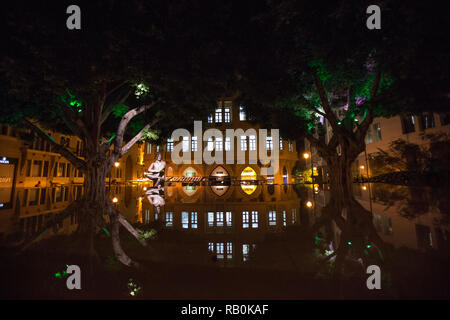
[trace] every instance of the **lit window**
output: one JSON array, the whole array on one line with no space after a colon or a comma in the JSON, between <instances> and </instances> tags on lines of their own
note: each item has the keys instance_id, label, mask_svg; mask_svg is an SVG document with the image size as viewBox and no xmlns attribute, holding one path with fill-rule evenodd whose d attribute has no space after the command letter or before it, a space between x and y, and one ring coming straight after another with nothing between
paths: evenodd
<instances>
[{"instance_id":1,"label":"lit window","mask_svg":"<svg viewBox=\"0 0 450 320\"><path fill-rule=\"evenodd\" d=\"M226 225L227 227L231 227L232 225L232 212L226 212Z\"/></svg>"},{"instance_id":2,"label":"lit window","mask_svg":"<svg viewBox=\"0 0 450 320\"><path fill-rule=\"evenodd\" d=\"M244 262L248 260L249 256L250 246L249 244L243 244L242 247L242 254L243 260Z\"/></svg>"},{"instance_id":3,"label":"lit window","mask_svg":"<svg viewBox=\"0 0 450 320\"><path fill-rule=\"evenodd\" d=\"M183 229L187 229L189 226L189 216L188 212L182 212L182 227Z\"/></svg>"},{"instance_id":4,"label":"lit window","mask_svg":"<svg viewBox=\"0 0 450 320\"><path fill-rule=\"evenodd\" d=\"M221 123L222 121L222 110L221 108L217 108L215 112L215 122L217 123Z\"/></svg>"},{"instance_id":5,"label":"lit window","mask_svg":"<svg viewBox=\"0 0 450 320\"><path fill-rule=\"evenodd\" d=\"M425 113L420 116L421 123L422 129L426 129L435 127L434 115L431 113Z\"/></svg>"},{"instance_id":6,"label":"lit window","mask_svg":"<svg viewBox=\"0 0 450 320\"><path fill-rule=\"evenodd\" d=\"M247 151L247 136L243 135L245 136L242 136L240 137L241 151Z\"/></svg>"},{"instance_id":7,"label":"lit window","mask_svg":"<svg viewBox=\"0 0 450 320\"><path fill-rule=\"evenodd\" d=\"M174 143L173 144L173 139L168 139L167 142L167 151L173 151L173 147Z\"/></svg>"},{"instance_id":8,"label":"lit window","mask_svg":"<svg viewBox=\"0 0 450 320\"><path fill-rule=\"evenodd\" d=\"M366 135L365 142L367 144L369 144L373 142L372 133L372 131L370 127L369 127Z\"/></svg>"},{"instance_id":9,"label":"lit window","mask_svg":"<svg viewBox=\"0 0 450 320\"><path fill-rule=\"evenodd\" d=\"M151 148L152 150L151 146L151 145L152 144L148 143L146 145L146 152L147 154L151 154Z\"/></svg>"},{"instance_id":10,"label":"lit window","mask_svg":"<svg viewBox=\"0 0 450 320\"><path fill-rule=\"evenodd\" d=\"M214 244L213 242L209 242L208 245L208 251L212 253L214 252Z\"/></svg>"},{"instance_id":11,"label":"lit window","mask_svg":"<svg viewBox=\"0 0 450 320\"><path fill-rule=\"evenodd\" d=\"M246 121L246 115L245 110L243 106L240 106L239 109L239 117L240 121Z\"/></svg>"},{"instance_id":12,"label":"lit window","mask_svg":"<svg viewBox=\"0 0 450 320\"><path fill-rule=\"evenodd\" d=\"M231 149L231 139L230 137L226 137L225 140L225 151L230 151Z\"/></svg>"},{"instance_id":13,"label":"lit window","mask_svg":"<svg viewBox=\"0 0 450 320\"><path fill-rule=\"evenodd\" d=\"M167 212L166 211L165 216L166 227L170 227L173 226L173 213L171 212Z\"/></svg>"},{"instance_id":14,"label":"lit window","mask_svg":"<svg viewBox=\"0 0 450 320\"><path fill-rule=\"evenodd\" d=\"M195 136L194 135L191 139L191 151L197 151L197 137Z\"/></svg>"},{"instance_id":15,"label":"lit window","mask_svg":"<svg viewBox=\"0 0 450 320\"><path fill-rule=\"evenodd\" d=\"M191 212L191 228L192 228L196 229L197 227L197 223L198 219L197 212Z\"/></svg>"},{"instance_id":16,"label":"lit window","mask_svg":"<svg viewBox=\"0 0 450 320\"><path fill-rule=\"evenodd\" d=\"M379 123L375 124L374 123L373 128L375 136L375 140L373 141L377 142L375 141L380 141L382 139L381 132L381 128Z\"/></svg>"},{"instance_id":17,"label":"lit window","mask_svg":"<svg viewBox=\"0 0 450 320\"><path fill-rule=\"evenodd\" d=\"M279 139L279 149L282 150L283 150L283 141L281 137Z\"/></svg>"},{"instance_id":18,"label":"lit window","mask_svg":"<svg viewBox=\"0 0 450 320\"><path fill-rule=\"evenodd\" d=\"M256 149L256 136L254 135L250 135L249 138L249 147L250 151L255 151Z\"/></svg>"},{"instance_id":19,"label":"lit window","mask_svg":"<svg viewBox=\"0 0 450 320\"><path fill-rule=\"evenodd\" d=\"M213 227L214 225L214 212L208 212L208 225L209 227Z\"/></svg>"},{"instance_id":20,"label":"lit window","mask_svg":"<svg viewBox=\"0 0 450 320\"><path fill-rule=\"evenodd\" d=\"M249 226L249 213L248 211L244 211L242 214L243 229L244 228L248 228Z\"/></svg>"},{"instance_id":21,"label":"lit window","mask_svg":"<svg viewBox=\"0 0 450 320\"><path fill-rule=\"evenodd\" d=\"M216 226L221 227L223 226L224 219L224 215L223 212L216 212Z\"/></svg>"},{"instance_id":22,"label":"lit window","mask_svg":"<svg viewBox=\"0 0 450 320\"><path fill-rule=\"evenodd\" d=\"M283 226L286 226L287 222L286 221L286 211L283 211L283 216L282 214L283 222Z\"/></svg>"},{"instance_id":23,"label":"lit window","mask_svg":"<svg viewBox=\"0 0 450 320\"><path fill-rule=\"evenodd\" d=\"M213 115L212 114L208 116L208 123L213 123Z\"/></svg>"},{"instance_id":24,"label":"lit window","mask_svg":"<svg viewBox=\"0 0 450 320\"><path fill-rule=\"evenodd\" d=\"M231 242L227 242L226 251L227 249L227 259L231 259L232 257L233 252L232 248L232 244Z\"/></svg>"},{"instance_id":25,"label":"lit window","mask_svg":"<svg viewBox=\"0 0 450 320\"><path fill-rule=\"evenodd\" d=\"M217 258L219 259L223 259L224 249L224 243L217 243L216 246L216 250Z\"/></svg>"},{"instance_id":26,"label":"lit window","mask_svg":"<svg viewBox=\"0 0 450 320\"><path fill-rule=\"evenodd\" d=\"M407 133L414 132L415 130L415 126L414 115L407 115L405 116L401 116L402 129L403 133Z\"/></svg>"},{"instance_id":27,"label":"lit window","mask_svg":"<svg viewBox=\"0 0 450 320\"><path fill-rule=\"evenodd\" d=\"M273 144L272 137L266 137L266 150L272 150L273 148Z\"/></svg>"},{"instance_id":28,"label":"lit window","mask_svg":"<svg viewBox=\"0 0 450 320\"><path fill-rule=\"evenodd\" d=\"M252 228L258 228L258 211L252 211Z\"/></svg>"},{"instance_id":29,"label":"lit window","mask_svg":"<svg viewBox=\"0 0 450 320\"><path fill-rule=\"evenodd\" d=\"M269 221L269 226L275 226L277 222L276 221L276 211L269 211L269 217L268 215Z\"/></svg>"},{"instance_id":30,"label":"lit window","mask_svg":"<svg viewBox=\"0 0 450 320\"><path fill-rule=\"evenodd\" d=\"M230 108L225 108L224 111L224 122L226 123L230 123L231 121L231 112Z\"/></svg>"},{"instance_id":31,"label":"lit window","mask_svg":"<svg viewBox=\"0 0 450 320\"><path fill-rule=\"evenodd\" d=\"M223 145L222 141L223 142L221 137L217 137L215 143L215 150L218 151L222 151L223 149Z\"/></svg>"},{"instance_id":32,"label":"lit window","mask_svg":"<svg viewBox=\"0 0 450 320\"><path fill-rule=\"evenodd\" d=\"M288 143L288 147L290 152L294 151L293 150L293 145L292 141L289 140Z\"/></svg>"},{"instance_id":33,"label":"lit window","mask_svg":"<svg viewBox=\"0 0 450 320\"><path fill-rule=\"evenodd\" d=\"M183 136L182 145L182 151L184 152L188 152L189 150L189 137L187 136Z\"/></svg>"},{"instance_id":34,"label":"lit window","mask_svg":"<svg viewBox=\"0 0 450 320\"><path fill-rule=\"evenodd\" d=\"M159 152L160 151L160 147L161 146L157 145L156 150L156 152Z\"/></svg>"},{"instance_id":35,"label":"lit window","mask_svg":"<svg viewBox=\"0 0 450 320\"><path fill-rule=\"evenodd\" d=\"M292 224L295 224L296 222L296 210L297 209L293 208L291 214L291 218Z\"/></svg>"},{"instance_id":36,"label":"lit window","mask_svg":"<svg viewBox=\"0 0 450 320\"><path fill-rule=\"evenodd\" d=\"M207 146L207 150L209 151L213 151L214 147L214 145L213 138L211 137L209 138L208 139Z\"/></svg>"}]
</instances>

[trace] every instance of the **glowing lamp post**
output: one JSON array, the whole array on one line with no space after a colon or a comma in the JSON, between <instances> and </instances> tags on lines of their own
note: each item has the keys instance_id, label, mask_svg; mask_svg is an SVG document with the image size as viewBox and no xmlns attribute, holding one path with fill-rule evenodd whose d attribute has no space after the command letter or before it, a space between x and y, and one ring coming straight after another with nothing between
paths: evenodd
<instances>
[{"instance_id":1,"label":"glowing lamp post","mask_svg":"<svg viewBox=\"0 0 450 320\"><path fill-rule=\"evenodd\" d=\"M109 177L109 190L111 190L111 179L112 173L110 170ZM120 163L116 161L114 164L114 167L117 168L120 166Z\"/></svg>"}]
</instances>

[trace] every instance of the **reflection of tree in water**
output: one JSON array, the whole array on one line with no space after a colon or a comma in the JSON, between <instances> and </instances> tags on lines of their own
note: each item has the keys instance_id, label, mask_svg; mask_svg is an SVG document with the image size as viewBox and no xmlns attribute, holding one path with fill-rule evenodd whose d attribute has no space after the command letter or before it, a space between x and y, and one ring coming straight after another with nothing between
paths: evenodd
<instances>
[{"instance_id":1,"label":"reflection of tree in water","mask_svg":"<svg viewBox=\"0 0 450 320\"><path fill-rule=\"evenodd\" d=\"M339 280L346 277L352 277L356 276L363 277L367 277L366 270L367 266L374 264L381 266L385 264L385 257L389 255L389 248L379 236L374 226L371 212L365 209L353 198L347 201L344 207L339 207L342 203L342 199L336 198L336 193L330 192L330 199L328 203L321 211L321 215L312 226L312 229L315 234L315 243L321 254L319 254L319 267L318 272L322 271L329 267L335 280ZM334 223L336 229L332 228Z\"/></svg>"},{"instance_id":2,"label":"reflection of tree in water","mask_svg":"<svg viewBox=\"0 0 450 320\"><path fill-rule=\"evenodd\" d=\"M394 206L396 207L401 216L409 219L413 219L421 215L427 214L434 209L439 209L440 213L443 214L443 220L449 220L445 218L450 214L449 210L448 189L442 188L420 187L414 187L398 186L386 184L371 184L373 201L381 203L386 206L386 210Z\"/></svg>"}]
</instances>

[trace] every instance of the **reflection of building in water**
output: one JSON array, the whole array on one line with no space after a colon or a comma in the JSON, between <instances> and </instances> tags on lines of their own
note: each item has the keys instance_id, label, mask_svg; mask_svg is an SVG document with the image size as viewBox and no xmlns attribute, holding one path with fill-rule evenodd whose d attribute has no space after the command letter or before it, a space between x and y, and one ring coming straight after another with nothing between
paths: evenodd
<instances>
[{"instance_id":1,"label":"reflection of building in water","mask_svg":"<svg viewBox=\"0 0 450 320\"><path fill-rule=\"evenodd\" d=\"M436 250L444 252L450 252L450 199L448 199L448 190L439 190L433 189L379 184L366 184L354 185L356 198L367 211L372 213L375 228L382 239L396 248L404 247L423 251L430 250ZM332 222L333 237L338 245L340 229ZM318 213L327 201L316 201Z\"/></svg>"},{"instance_id":2,"label":"reflection of building in water","mask_svg":"<svg viewBox=\"0 0 450 320\"><path fill-rule=\"evenodd\" d=\"M45 223L63 210L72 202L81 198L83 191L82 185L69 184L67 185L55 185L51 187L31 188L15 188L12 197L12 207L3 209L0 213L0 236L6 236L13 233L19 233L23 235L31 235L43 227ZM138 221L141 214L142 208L142 197L139 196L136 188L123 186L125 185L112 185L110 196L114 203L129 221ZM70 216L52 230L45 233L44 238L50 236L55 233L64 234L69 234L76 229L78 221L78 217L76 213Z\"/></svg>"},{"instance_id":3,"label":"reflection of building in water","mask_svg":"<svg viewBox=\"0 0 450 320\"><path fill-rule=\"evenodd\" d=\"M0 143L1 147L0 158L0 233L11 233L12 220L16 221L21 228L28 231L37 230L51 214L55 214L65 208L72 200L81 198L83 178L82 173L78 170L66 159L59 154L52 151L51 145L46 141L36 136L29 130L22 128L13 128L0 123ZM113 187L118 183L123 183L129 180L134 180L141 175L143 161L142 146L135 145L129 152L120 159L118 165L113 167L111 171L111 177L107 176L106 181L108 187L110 180ZM83 158L84 152L83 143L79 138L48 130L49 135L57 142L63 144L76 156Z\"/></svg>"},{"instance_id":4,"label":"reflection of building in water","mask_svg":"<svg viewBox=\"0 0 450 320\"><path fill-rule=\"evenodd\" d=\"M165 205L159 212L148 202L143 202L143 223L150 223L159 221L165 230L183 234L186 239L199 239L204 246L206 258L216 262L233 263L247 261L257 249L258 244L268 236L283 233L287 227L300 224L300 201L292 186L275 188L269 185L258 185L250 196L237 186L230 186L222 196L212 190L217 186L195 186L193 190L185 191L191 186L183 186L179 184L165 187Z\"/></svg>"},{"instance_id":5,"label":"reflection of building in water","mask_svg":"<svg viewBox=\"0 0 450 320\"><path fill-rule=\"evenodd\" d=\"M215 111L207 120L202 122L203 127L202 136L206 129L213 128L220 130L223 137L215 139L211 138L203 141L202 150L211 150L214 157L216 151L223 152L223 164L191 164L175 165L171 160L171 155L174 148L174 142L182 144L182 154L189 152L193 163L195 151L199 150L201 138L191 133L191 137L185 136L178 142L168 139L166 144L162 146L146 143L144 161L147 167L155 158L156 153L161 152L163 159L167 162L166 173L167 177L175 176L180 177L207 177L212 184L222 183L226 185L229 181L244 180L249 180L249 170L253 170L254 174L251 180L256 181L263 181L268 183L285 184L294 182L292 172L298 159L295 141L280 138L279 141L272 141L272 137L268 136L264 144L265 150L269 155L275 144L279 147L279 170L272 176L260 176L262 164L258 161L255 165L249 163L249 152L259 152L259 136L258 127L248 122L244 107L237 105L231 98L219 100ZM234 158L234 164L225 164L226 154L234 140L235 147ZM225 138L225 129L242 129L244 133L240 133L232 139ZM245 163L237 164L237 152L245 152ZM248 192L252 191L253 187L245 187ZM270 129L267 134L270 135Z\"/></svg>"}]
</instances>

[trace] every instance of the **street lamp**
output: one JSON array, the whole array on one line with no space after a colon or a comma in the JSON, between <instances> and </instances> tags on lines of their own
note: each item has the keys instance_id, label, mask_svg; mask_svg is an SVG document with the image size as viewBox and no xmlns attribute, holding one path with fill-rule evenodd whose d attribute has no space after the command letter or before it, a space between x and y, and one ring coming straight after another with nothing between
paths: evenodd
<instances>
[{"instance_id":1,"label":"street lamp","mask_svg":"<svg viewBox=\"0 0 450 320\"><path fill-rule=\"evenodd\" d=\"M112 173L110 170L109 177L109 190L111 190L111 179ZM116 161L115 163L114 161L114 167L117 168L120 166L120 163Z\"/></svg>"}]
</instances>

